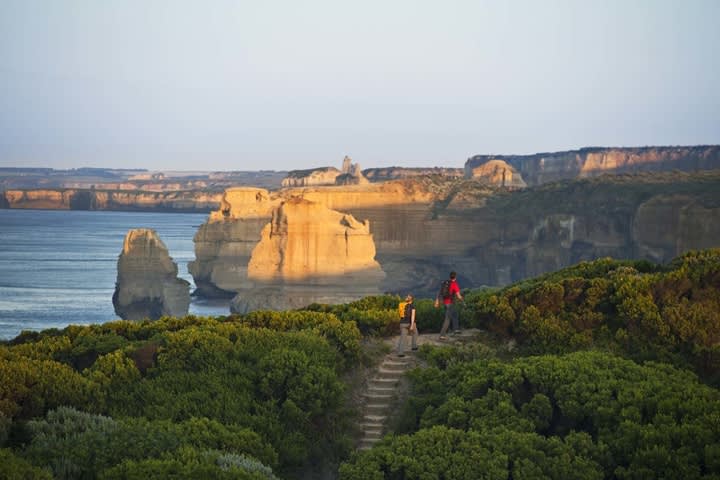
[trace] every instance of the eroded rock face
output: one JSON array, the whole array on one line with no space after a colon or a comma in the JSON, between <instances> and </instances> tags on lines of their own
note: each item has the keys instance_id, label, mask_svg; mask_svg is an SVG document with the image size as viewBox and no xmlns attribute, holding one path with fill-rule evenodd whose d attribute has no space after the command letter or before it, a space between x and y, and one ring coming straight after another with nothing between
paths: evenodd
<instances>
[{"instance_id":1,"label":"eroded rock face","mask_svg":"<svg viewBox=\"0 0 720 480\"><path fill-rule=\"evenodd\" d=\"M377 260L386 276L379 286L382 292L411 293L434 296L440 282L452 270L457 271L463 288L506 284L583 261L609 256L616 258L643 258L664 263L689 249L720 247L720 172L692 173L667 172L580 180L498 194L497 188L477 180L446 180L450 184L437 183L439 176L357 186L292 189L269 193L255 190L226 195L226 213L214 212L196 237L197 264L207 274L203 279L195 276L196 284L205 281L210 285L216 280L230 292L256 287L257 298L281 296L278 289L263 290L248 281L248 264L255 245L260 241L262 228L271 221L273 208L294 197L303 198L370 221ZM294 289L295 299L312 290L302 285L285 285L285 292ZM245 248L237 257L230 254L241 245Z\"/></svg>"},{"instance_id":2,"label":"eroded rock face","mask_svg":"<svg viewBox=\"0 0 720 480\"><path fill-rule=\"evenodd\" d=\"M252 251L260 240L261 229L271 220L273 208L280 203L280 199L271 199L268 190L246 187L227 189L222 197L220 209L211 213L206 223L200 226L194 238L196 260L189 263L188 268L195 281L198 293L208 297L233 297L240 289L249 287L247 280L247 267Z\"/></svg>"},{"instance_id":3,"label":"eroded rock face","mask_svg":"<svg viewBox=\"0 0 720 480\"><path fill-rule=\"evenodd\" d=\"M538 185L559 180L590 177L608 174L667 171L677 170L692 171L715 169L720 168L720 145L708 146L646 147L622 148L584 148L579 150L528 155L477 155L468 159L465 165L465 178L473 177L473 169L492 160L502 160L517 170L528 185Z\"/></svg>"},{"instance_id":4,"label":"eroded rock face","mask_svg":"<svg viewBox=\"0 0 720 480\"><path fill-rule=\"evenodd\" d=\"M362 185L370 183L363 175L360 165L357 163L352 163L351 157L345 156L343 161L342 172L335 180L335 185Z\"/></svg>"},{"instance_id":5,"label":"eroded rock face","mask_svg":"<svg viewBox=\"0 0 720 480\"><path fill-rule=\"evenodd\" d=\"M66 189L7 190L4 195L6 203L0 204L0 208L25 209L95 210L140 211L198 212L206 212L216 209L222 194L202 191L167 191L163 192L111 190L81 189Z\"/></svg>"},{"instance_id":6,"label":"eroded rock face","mask_svg":"<svg viewBox=\"0 0 720 480\"><path fill-rule=\"evenodd\" d=\"M385 275L375 258L376 252L368 221L359 222L353 216L332 210L318 203L299 198L291 198L273 209L271 221L262 229L260 240L253 250L247 266L247 278L250 285L240 290L232 303L231 310L240 313L258 309L272 309L281 310L301 307L314 302L325 303L343 303L366 296L380 293L379 286Z\"/></svg>"},{"instance_id":7,"label":"eroded rock face","mask_svg":"<svg viewBox=\"0 0 720 480\"><path fill-rule=\"evenodd\" d=\"M515 189L524 188L527 186L519 172L509 164L501 160L489 160L471 169L471 178L481 179L495 186Z\"/></svg>"},{"instance_id":8,"label":"eroded rock face","mask_svg":"<svg viewBox=\"0 0 720 480\"><path fill-rule=\"evenodd\" d=\"M146 318L157 319L163 316L174 316L179 317L187 315L190 302L189 283L177 277L177 266L169 255L166 246L153 229L134 229L129 231L125 238L122 251L118 260L118 271L116 287L113 297L113 304L117 315L124 319L137 320Z\"/></svg>"},{"instance_id":9,"label":"eroded rock face","mask_svg":"<svg viewBox=\"0 0 720 480\"><path fill-rule=\"evenodd\" d=\"M334 185L337 177L343 173L334 167L321 167L321 168L302 170L297 170L289 172L287 177L282 180L282 187L300 187L326 185Z\"/></svg>"},{"instance_id":10,"label":"eroded rock face","mask_svg":"<svg viewBox=\"0 0 720 480\"><path fill-rule=\"evenodd\" d=\"M372 168L363 170L363 174L370 182L379 182L407 178L435 175L461 179L464 175L464 169L460 168L447 168L443 167L421 168L395 167L386 167L384 168Z\"/></svg>"}]
</instances>

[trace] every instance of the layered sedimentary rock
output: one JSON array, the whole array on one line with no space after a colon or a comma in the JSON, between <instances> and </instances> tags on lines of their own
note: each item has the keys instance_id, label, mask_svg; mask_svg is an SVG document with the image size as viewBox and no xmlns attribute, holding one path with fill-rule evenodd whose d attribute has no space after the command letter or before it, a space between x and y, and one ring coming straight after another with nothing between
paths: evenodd
<instances>
[{"instance_id":1,"label":"layered sedimentary rock","mask_svg":"<svg viewBox=\"0 0 720 480\"><path fill-rule=\"evenodd\" d=\"M125 238L122 251L118 260L118 273L115 291L112 299L116 314L122 318L134 320L146 318L155 319L165 316L186 316L190 302L189 283L177 277L177 266L169 255L166 247L154 230L148 229L134 229L129 231Z\"/></svg>"},{"instance_id":2,"label":"layered sedimentary rock","mask_svg":"<svg viewBox=\"0 0 720 480\"><path fill-rule=\"evenodd\" d=\"M439 281L452 269L458 272L462 286L503 285L579 262L601 257L640 258L664 262L689 249L720 246L720 172L696 173L664 172L578 180L508 192L479 180L439 181L437 176L351 187L326 187L228 195L225 213L215 212L201 229L205 236L196 245L198 269L206 273L202 278L195 276L196 285L205 282L212 289L213 278L222 278L229 292L242 289L253 247L260 241L262 226L269 222L274 208L287 198L301 197L370 221L378 261L387 276L379 288L383 291L435 295ZM243 243L246 253L240 256L221 255L225 248L232 249Z\"/></svg>"},{"instance_id":3,"label":"layered sedimentary rock","mask_svg":"<svg viewBox=\"0 0 720 480\"><path fill-rule=\"evenodd\" d=\"M273 210L286 200L300 198L319 203L332 210L357 212L355 218L368 218L366 213L383 212L382 221L389 223L383 229L383 242L388 241L401 250L409 238L410 232L395 231L403 228L413 217L406 212L413 211L422 217L429 216L428 207L446 186L405 181L360 186L332 187L320 187L301 189L288 189L275 192L245 187L229 189L224 194L219 210L210 214L207 222L200 227L194 238L196 260L189 264L189 270L193 277L199 293L208 296L233 296L235 292L251 286L247 279L247 268L252 250L260 240L262 228L271 220ZM378 243L378 235L374 232L374 240Z\"/></svg>"},{"instance_id":4,"label":"layered sedimentary rock","mask_svg":"<svg viewBox=\"0 0 720 480\"><path fill-rule=\"evenodd\" d=\"M141 211L194 212L207 212L215 209L219 206L222 192L182 191L163 192L81 189L39 189L37 190L8 190L3 194L7 208L28 209L92 210Z\"/></svg>"},{"instance_id":5,"label":"layered sedimentary rock","mask_svg":"<svg viewBox=\"0 0 720 480\"><path fill-rule=\"evenodd\" d=\"M263 227L260 240L253 250L247 266L248 287L242 288L232 302L232 311L242 313L253 310L266 308L281 310L300 307L313 303L341 303L380 293L379 286L385 275L375 258L376 252L368 221L360 222L350 215L331 210L323 205L299 198L291 198L273 209L271 221Z\"/></svg>"},{"instance_id":6,"label":"layered sedimentary rock","mask_svg":"<svg viewBox=\"0 0 720 480\"><path fill-rule=\"evenodd\" d=\"M490 184L496 186L515 189L520 188L524 188L527 186L519 172L509 164L501 160L490 160L472 168L470 177L484 180Z\"/></svg>"},{"instance_id":7,"label":"layered sedimentary rock","mask_svg":"<svg viewBox=\"0 0 720 480\"><path fill-rule=\"evenodd\" d=\"M195 281L198 293L211 297L233 297L238 290L252 286L247 280L247 267L252 251L260 240L261 229L270 221L273 208L280 203L280 199L271 199L268 190L256 188L242 187L227 190L223 195L219 210L211 213L207 222L201 225L194 237L196 260L189 263L188 268Z\"/></svg>"},{"instance_id":8,"label":"layered sedimentary rock","mask_svg":"<svg viewBox=\"0 0 720 480\"><path fill-rule=\"evenodd\" d=\"M720 145L712 146L666 147L610 148L586 148L571 151L525 155L477 155L468 159L465 165L465 178L473 177L473 169L492 160L502 160L517 170L528 185L537 185L565 179L590 177L606 174L670 171L674 170L689 171L716 169L720 168Z\"/></svg>"},{"instance_id":9,"label":"layered sedimentary rock","mask_svg":"<svg viewBox=\"0 0 720 480\"><path fill-rule=\"evenodd\" d=\"M333 167L324 167L312 169L290 171L287 176L282 182L282 187L308 187L319 186L342 185L360 185L369 183L363 174L359 164L353 163L351 157L345 156L340 170Z\"/></svg>"},{"instance_id":10,"label":"layered sedimentary rock","mask_svg":"<svg viewBox=\"0 0 720 480\"><path fill-rule=\"evenodd\" d=\"M464 168L447 168L443 167L421 168L395 167L385 167L383 168L372 168L363 170L363 174L370 182L378 182L401 179L434 175L456 178L462 178L464 175Z\"/></svg>"},{"instance_id":11,"label":"layered sedimentary rock","mask_svg":"<svg viewBox=\"0 0 720 480\"><path fill-rule=\"evenodd\" d=\"M300 187L324 185L334 185L337 177L343 173L334 167L321 167L321 168L302 170L298 170L290 171L287 177L282 180L282 187Z\"/></svg>"},{"instance_id":12,"label":"layered sedimentary rock","mask_svg":"<svg viewBox=\"0 0 720 480\"><path fill-rule=\"evenodd\" d=\"M370 182L363 175L360 165L357 163L353 163L349 156L344 157L341 173L335 180L335 185L364 185Z\"/></svg>"}]
</instances>

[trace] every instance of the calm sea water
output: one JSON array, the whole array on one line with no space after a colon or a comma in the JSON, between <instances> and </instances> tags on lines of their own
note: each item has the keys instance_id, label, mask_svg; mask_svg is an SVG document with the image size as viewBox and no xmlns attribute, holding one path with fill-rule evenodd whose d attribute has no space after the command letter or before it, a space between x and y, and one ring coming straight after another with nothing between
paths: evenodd
<instances>
[{"instance_id":1,"label":"calm sea water","mask_svg":"<svg viewBox=\"0 0 720 480\"><path fill-rule=\"evenodd\" d=\"M179 276L189 281L194 289L193 280L187 270L187 263L194 259L193 237L197 229L208 217L204 214L177 214L110 212L23 210L0 210L0 339L12 338L24 330L40 330L53 327L62 328L70 324L101 323L118 319L114 312L112 300L117 273L117 261L122 248L124 236L132 228L154 228L178 265ZM193 298L189 312L200 315L219 315L229 313L228 302L200 300Z\"/></svg>"}]
</instances>

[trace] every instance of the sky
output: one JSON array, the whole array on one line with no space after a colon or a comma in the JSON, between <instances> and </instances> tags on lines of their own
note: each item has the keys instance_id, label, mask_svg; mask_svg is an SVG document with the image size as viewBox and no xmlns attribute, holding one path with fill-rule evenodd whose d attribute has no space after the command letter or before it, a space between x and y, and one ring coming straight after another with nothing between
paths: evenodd
<instances>
[{"instance_id":1,"label":"sky","mask_svg":"<svg viewBox=\"0 0 720 480\"><path fill-rule=\"evenodd\" d=\"M688 145L720 143L720 0L288 0L101 0L0 0L0 166L69 168L96 167L162 170L285 170L339 165L347 154L363 168L390 166L460 167L474 154L525 154L599 146Z\"/></svg>"}]
</instances>

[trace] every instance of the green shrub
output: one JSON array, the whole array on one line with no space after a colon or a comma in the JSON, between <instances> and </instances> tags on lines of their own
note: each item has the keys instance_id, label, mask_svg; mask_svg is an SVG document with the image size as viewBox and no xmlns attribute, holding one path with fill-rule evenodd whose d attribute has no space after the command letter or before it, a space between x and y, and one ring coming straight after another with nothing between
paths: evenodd
<instances>
[{"instance_id":1,"label":"green shrub","mask_svg":"<svg viewBox=\"0 0 720 480\"><path fill-rule=\"evenodd\" d=\"M144 419L115 420L111 418L87 413L68 408L60 408L48 413L46 419L28 422L32 441L24 454L36 464L46 466L52 470L57 479L95 478L97 473L127 460L140 460L160 457L186 447L217 450L229 453L250 455L269 465L277 465L277 453L254 432L235 426L225 426L213 420L194 418L184 422L156 421L150 422Z\"/></svg>"},{"instance_id":2,"label":"green shrub","mask_svg":"<svg viewBox=\"0 0 720 480\"><path fill-rule=\"evenodd\" d=\"M499 291L481 291L467 295L469 318L468 323L504 336L516 336L523 351L530 353L559 353L599 346L620 350L630 357L639 360L663 360L681 366L692 365L710 381L720 381L720 290L720 249L690 252L676 259L667 268L642 261L620 261L605 259L586 262L543 276L521 282Z\"/></svg>"},{"instance_id":3,"label":"green shrub","mask_svg":"<svg viewBox=\"0 0 720 480\"><path fill-rule=\"evenodd\" d=\"M604 478L635 478L654 472L665 478L699 478L700 474L720 476L720 464L713 455L720 450L720 392L700 383L694 374L665 364L649 362L643 366L607 353L579 352L561 356L541 356L522 358L506 364L492 358L467 361L457 358L447 362L447 356L432 352L424 356L431 368L411 371L413 395L404 407L402 431L407 433L383 444L377 453L351 460L352 468L374 476L368 461L384 472L391 467L394 456L402 456L404 442L419 442L414 437L438 427L462 430L469 435L477 433L478 446L508 457L513 479L520 475L519 465L524 465L522 475L578 478L571 468L579 468L592 478L597 478L598 468ZM542 466L547 455L575 458L580 463ZM533 464L541 470L526 470ZM427 462L436 462L432 453Z\"/></svg>"},{"instance_id":4,"label":"green shrub","mask_svg":"<svg viewBox=\"0 0 720 480\"><path fill-rule=\"evenodd\" d=\"M166 455L161 458L146 459L137 461L127 460L116 466L106 470L98 477L102 480L145 480L150 479L164 480L186 479L211 480L277 480L271 470L256 462L238 460L234 457L230 457L219 452L206 451L184 448L170 455Z\"/></svg>"},{"instance_id":5,"label":"green shrub","mask_svg":"<svg viewBox=\"0 0 720 480\"><path fill-rule=\"evenodd\" d=\"M25 460L17 456L10 449L0 449L0 478L7 480L52 480L53 477L49 471L41 469L32 465Z\"/></svg>"}]
</instances>

